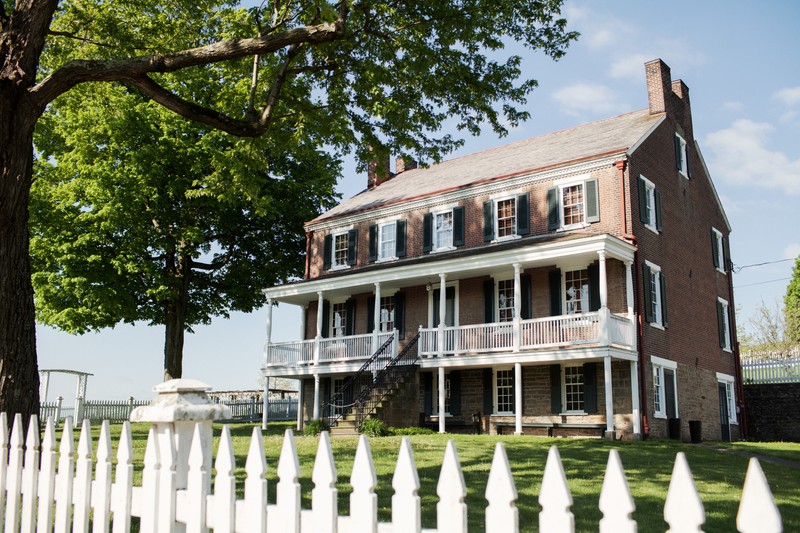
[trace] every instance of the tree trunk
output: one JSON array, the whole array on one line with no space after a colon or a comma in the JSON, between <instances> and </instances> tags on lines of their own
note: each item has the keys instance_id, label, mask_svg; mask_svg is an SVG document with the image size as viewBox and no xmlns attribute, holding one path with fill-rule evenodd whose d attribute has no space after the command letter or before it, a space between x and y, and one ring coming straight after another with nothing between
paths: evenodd
<instances>
[{"instance_id":1,"label":"tree trunk","mask_svg":"<svg viewBox=\"0 0 800 533\"><path fill-rule=\"evenodd\" d=\"M39 113L28 103L23 87L0 79L0 410L12 417L16 413L21 413L26 424L32 414L38 414L39 400L39 380L36 355L35 316L29 256L28 203L32 178L33 147L32 143L33 129Z\"/></svg>"},{"instance_id":2,"label":"tree trunk","mask_svg":"<svg viewBox=\"0 0 800 533\"><path fill-rule=\"evenodd\" d=\"M174 268L170 265L166 266L168 271L173 277L175 284L172 298L165 305L165 337L164 360L164 381L182 378L182 362L185 331L189 297L189 288L191 272L188 259L178 254L177 264Z\"/></svg>"}]
</instances>

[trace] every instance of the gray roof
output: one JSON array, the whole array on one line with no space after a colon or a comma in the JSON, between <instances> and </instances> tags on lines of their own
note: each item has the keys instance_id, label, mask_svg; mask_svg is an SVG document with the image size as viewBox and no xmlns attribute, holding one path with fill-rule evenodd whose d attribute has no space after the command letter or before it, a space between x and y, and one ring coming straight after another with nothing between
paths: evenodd
<instances>
[{"instance_id":1,"label":"gray roof","mask_svg":"<svg viewBox=\"0 0 800 533\"><path fill-rule=\"evenodd\" d=\"M651 115L647 108L614 117L504 145L445 161L428 167L406 171L370 190L365 190L319 216L313 223L392 203L434 194L486 181L520 174L606 154L625 151L634 145L662 118L663 114Z\"/></svg>"}]
</instances>

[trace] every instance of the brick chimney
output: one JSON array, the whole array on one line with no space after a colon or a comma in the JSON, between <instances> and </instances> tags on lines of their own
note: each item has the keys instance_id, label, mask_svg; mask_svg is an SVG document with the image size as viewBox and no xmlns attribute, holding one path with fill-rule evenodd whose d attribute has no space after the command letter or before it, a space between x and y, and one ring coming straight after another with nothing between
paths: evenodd
<instances>
[{"instance_id":1,"label":"brick chimney","mask_svg":"<svg viewBox=\"0 0 800 533\"><path fill-rule=\"evenodd\" d=\"M399 174L407 170L412 170L418 168L418 163L412 158L408 156L401 156L396 158L396 174Z\"/></svg>"},{"instance_id":2,"label":"brick chimney","mask_svg":"<svg viewBox=\"0 0 800 533\"><path fill-rule=\"evenodd\" d=\"M667 112L672 92L671 75L669 67L660 59L656 59L649 62L645 63L646 77L647 84L650 114L654 114Z\"/></svg>"},{"instance_id":3,"label":"brick chimney","mask_svg":"<svg viewBox=\"0 0 800 533\"><path fill-rule=\"evenodd\" d=\"M394 176L390 170L390 160L388 156L381 158L373 158L368 164L368 181L367 188L371 190L392 178Z\"/></svg>"},{"instance_id":4,"label":"brick chimney","mask_svg":"<svg viewBox=\"0 0 800 533\"><path fill-rule=\"evenodd\" d=\"M681 124L684 130L684 134L687 139L693 139L693 133L692 118L689 94L689 88L680 80L674 80L671 85L673 96L672 110L675 115L676 121Z\"/></svg>"}]
</instances>

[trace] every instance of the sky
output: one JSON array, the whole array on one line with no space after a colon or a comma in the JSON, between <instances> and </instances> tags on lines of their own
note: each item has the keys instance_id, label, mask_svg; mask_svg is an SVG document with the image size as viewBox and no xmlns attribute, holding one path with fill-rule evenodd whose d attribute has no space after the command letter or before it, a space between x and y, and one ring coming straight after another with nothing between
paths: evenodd
<instances>
[{"instance_id":1,"label":"sky","mask_svg":"<svg viewBox=\"0 0 800 533\"><path fill-rule=\"evenodd\" d=\"M746 325L761 302L769 306L780 305L792 272L793 258L800 254L800 35L795 28L800 20L800 1L784 0L757 2L734 0L674 0L668 3L630 0L566 0L564 12L570 28L582 34L558 63L539 53L523 51L525 71L540 82L526 103L532 118L499 139L488 127L480 137L469 137L453 157L647 107L644 62L660 57L670 66L673 79L682 79L690 90L695 135L732 228L731 253L737 322ZM164 329L136 323L75 337L41 325L37 330L39 368L89 371L87 399L152 399L152 387L162 380ZM220 318L186 336L184 355L184 377L197 379L217 390L258 389L267 311L262 309L250 314L234 313L229 320ZM285 305L273 311L273 341L300 339L299 308ZM365 188L367 176L356 173L350 161L337 188L345 199ZM75 395L75 377L53 374L47 400L62 396L69 405ZM441 133L460 134L445 122Z\"/></svg>"}]
</instances>

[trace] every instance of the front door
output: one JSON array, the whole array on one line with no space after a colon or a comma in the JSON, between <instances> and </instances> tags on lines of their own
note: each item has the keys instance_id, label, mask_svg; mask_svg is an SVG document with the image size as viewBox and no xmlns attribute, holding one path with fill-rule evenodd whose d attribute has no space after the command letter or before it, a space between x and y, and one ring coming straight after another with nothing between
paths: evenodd
<instances>
[{"instance_id":1,"label":"front door","mask_svg":"<svg viewBox=\"0 0 800 533\"><path fill-rule=\"evenodd\" d=\"M727 387L725 383L718 383L718 388L720 408L721 440L726 441L731 441L730 429Z\"/></svg>"}]
</instances>

